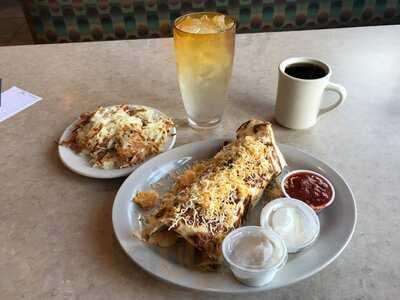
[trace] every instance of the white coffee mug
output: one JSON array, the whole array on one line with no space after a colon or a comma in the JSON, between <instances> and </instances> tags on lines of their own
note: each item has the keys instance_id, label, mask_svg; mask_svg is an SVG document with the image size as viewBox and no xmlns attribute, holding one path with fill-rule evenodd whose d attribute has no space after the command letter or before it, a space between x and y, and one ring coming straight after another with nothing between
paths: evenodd
<instances>
[{"instance_id":1,"label":"white coffee mug","mask_svg":"<svg viewBox=\"0 0 400 300\"><path fill-rule=\"evenodd\" d=\"M277 95L276 101L275 118L278 123L285 127L293 129L306 129L315 125L320 116L336 108L343 103L347 95L345 88L340 85L329 82L331 75L331 69L329 65L319 60L305 57L299 57L297 58L290 58L283 61L279 66L279 77ZM320 77L313 79L301 79L302 75L294 77L286 73L288 67L293 66L300 66L305 66L310 65L318 67L323 70ZM339 96L338 100L334 103L321 109L321 102L322 96L325 90L329 90L337 92Z\"/></svg>"}]
</instances>

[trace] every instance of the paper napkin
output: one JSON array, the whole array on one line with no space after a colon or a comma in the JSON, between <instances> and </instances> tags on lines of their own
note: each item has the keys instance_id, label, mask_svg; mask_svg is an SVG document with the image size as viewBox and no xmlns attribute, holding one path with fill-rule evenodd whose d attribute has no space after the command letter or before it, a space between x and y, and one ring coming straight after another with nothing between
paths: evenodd
<instances>
[{"instance_id":1,"label":"paper napkin","mask_svg":"<svg viewBox=\"0 0 400 300\"><path fill-rule=\"evenodd\" d=\"M1 122L13 116L19 112L39 101L43 98L32 94L15 86L1 93L0 112L0 122Z\"/></svg>"}]
</instances>

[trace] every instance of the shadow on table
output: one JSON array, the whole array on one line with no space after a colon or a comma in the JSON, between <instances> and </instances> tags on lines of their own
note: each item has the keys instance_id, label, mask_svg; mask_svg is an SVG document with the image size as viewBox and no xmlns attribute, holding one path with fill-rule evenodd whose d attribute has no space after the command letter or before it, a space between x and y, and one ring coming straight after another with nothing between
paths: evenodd
<instances>
[{"instance_id":1,"label":"shadow on table","mask_svg":"<svg viewBox=\"0 0 400 300\"><path fill-rule=\"evenodd\" d=\"M234 110L234 115L247 115L248 119L253 118L269 121L273 120L275 107L274 106L274 99L260 99L260 97L248 93L244 94L239 92L237 94L233 91L231 94L231 105L235 105L230 108Z\"/></svg>"}]
</instances>

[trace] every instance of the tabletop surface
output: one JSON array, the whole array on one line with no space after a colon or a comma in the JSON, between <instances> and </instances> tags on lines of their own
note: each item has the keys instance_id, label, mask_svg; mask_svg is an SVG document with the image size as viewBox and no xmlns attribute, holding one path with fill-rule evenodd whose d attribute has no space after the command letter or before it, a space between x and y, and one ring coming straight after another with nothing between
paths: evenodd
<instances>
[{"instance_id":1,"label":"tabletop surface","mask_svg":"<svg viewBox=\"0 0 400 300\"><path fill-rule=\"evenodd\" d=\"M351 186L357 201L358 221L353 239L339 258L321 272L301 282L285 288L246 296L251 299L395 299L400 293L400 153L400 26L372 27L237 35L234 71L229 93L230 103L220 127L211 131L194 131L187 126L177 84L172 39L162 39L6 47L0 47L0 76L3 80L3 90L15 85L42 97L42 101L0 124L0 292L2 299L163 299L242 299L243 296L209 294L187 290L160 281L145 273L127 257L114 236L111 218L113 200L123 179L99 180L82 177L66 169L58 159L56 142L63 131L82 112L93 110L99 105L126 103L144 104L158 108L178 121L177 145L207 138L229 136L240 123L250 118L273 120L278 65L281 60L293 56L309 56L326 60L333 69L332 81L344 85L349 93L344 105L323 117L311 130L293 131L274 125L277 140L307 151L325 161L340 172Z\"/></svg>"}]
</instances>

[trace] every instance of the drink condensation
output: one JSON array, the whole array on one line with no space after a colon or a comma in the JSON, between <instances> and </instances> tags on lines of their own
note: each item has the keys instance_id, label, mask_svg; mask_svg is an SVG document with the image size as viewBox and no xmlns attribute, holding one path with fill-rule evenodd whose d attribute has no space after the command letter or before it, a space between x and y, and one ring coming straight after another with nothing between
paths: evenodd
<instances>
[{"instance_id":1,"label":"drink condensation","mask_svg":"<svg viewBox=\"0 0 400 300\"><path fill-rule=\"evenodd\" d=\"M174 32L175 51L177 64L178 78L181 94L190 125L202 128L212 127L218 124L220 121L227 103L227 90L231 76L234 53L235 31L235 24L233 18L216 13L195 13L181 17L175 21Z\"/></svg>"}]
</instances>

